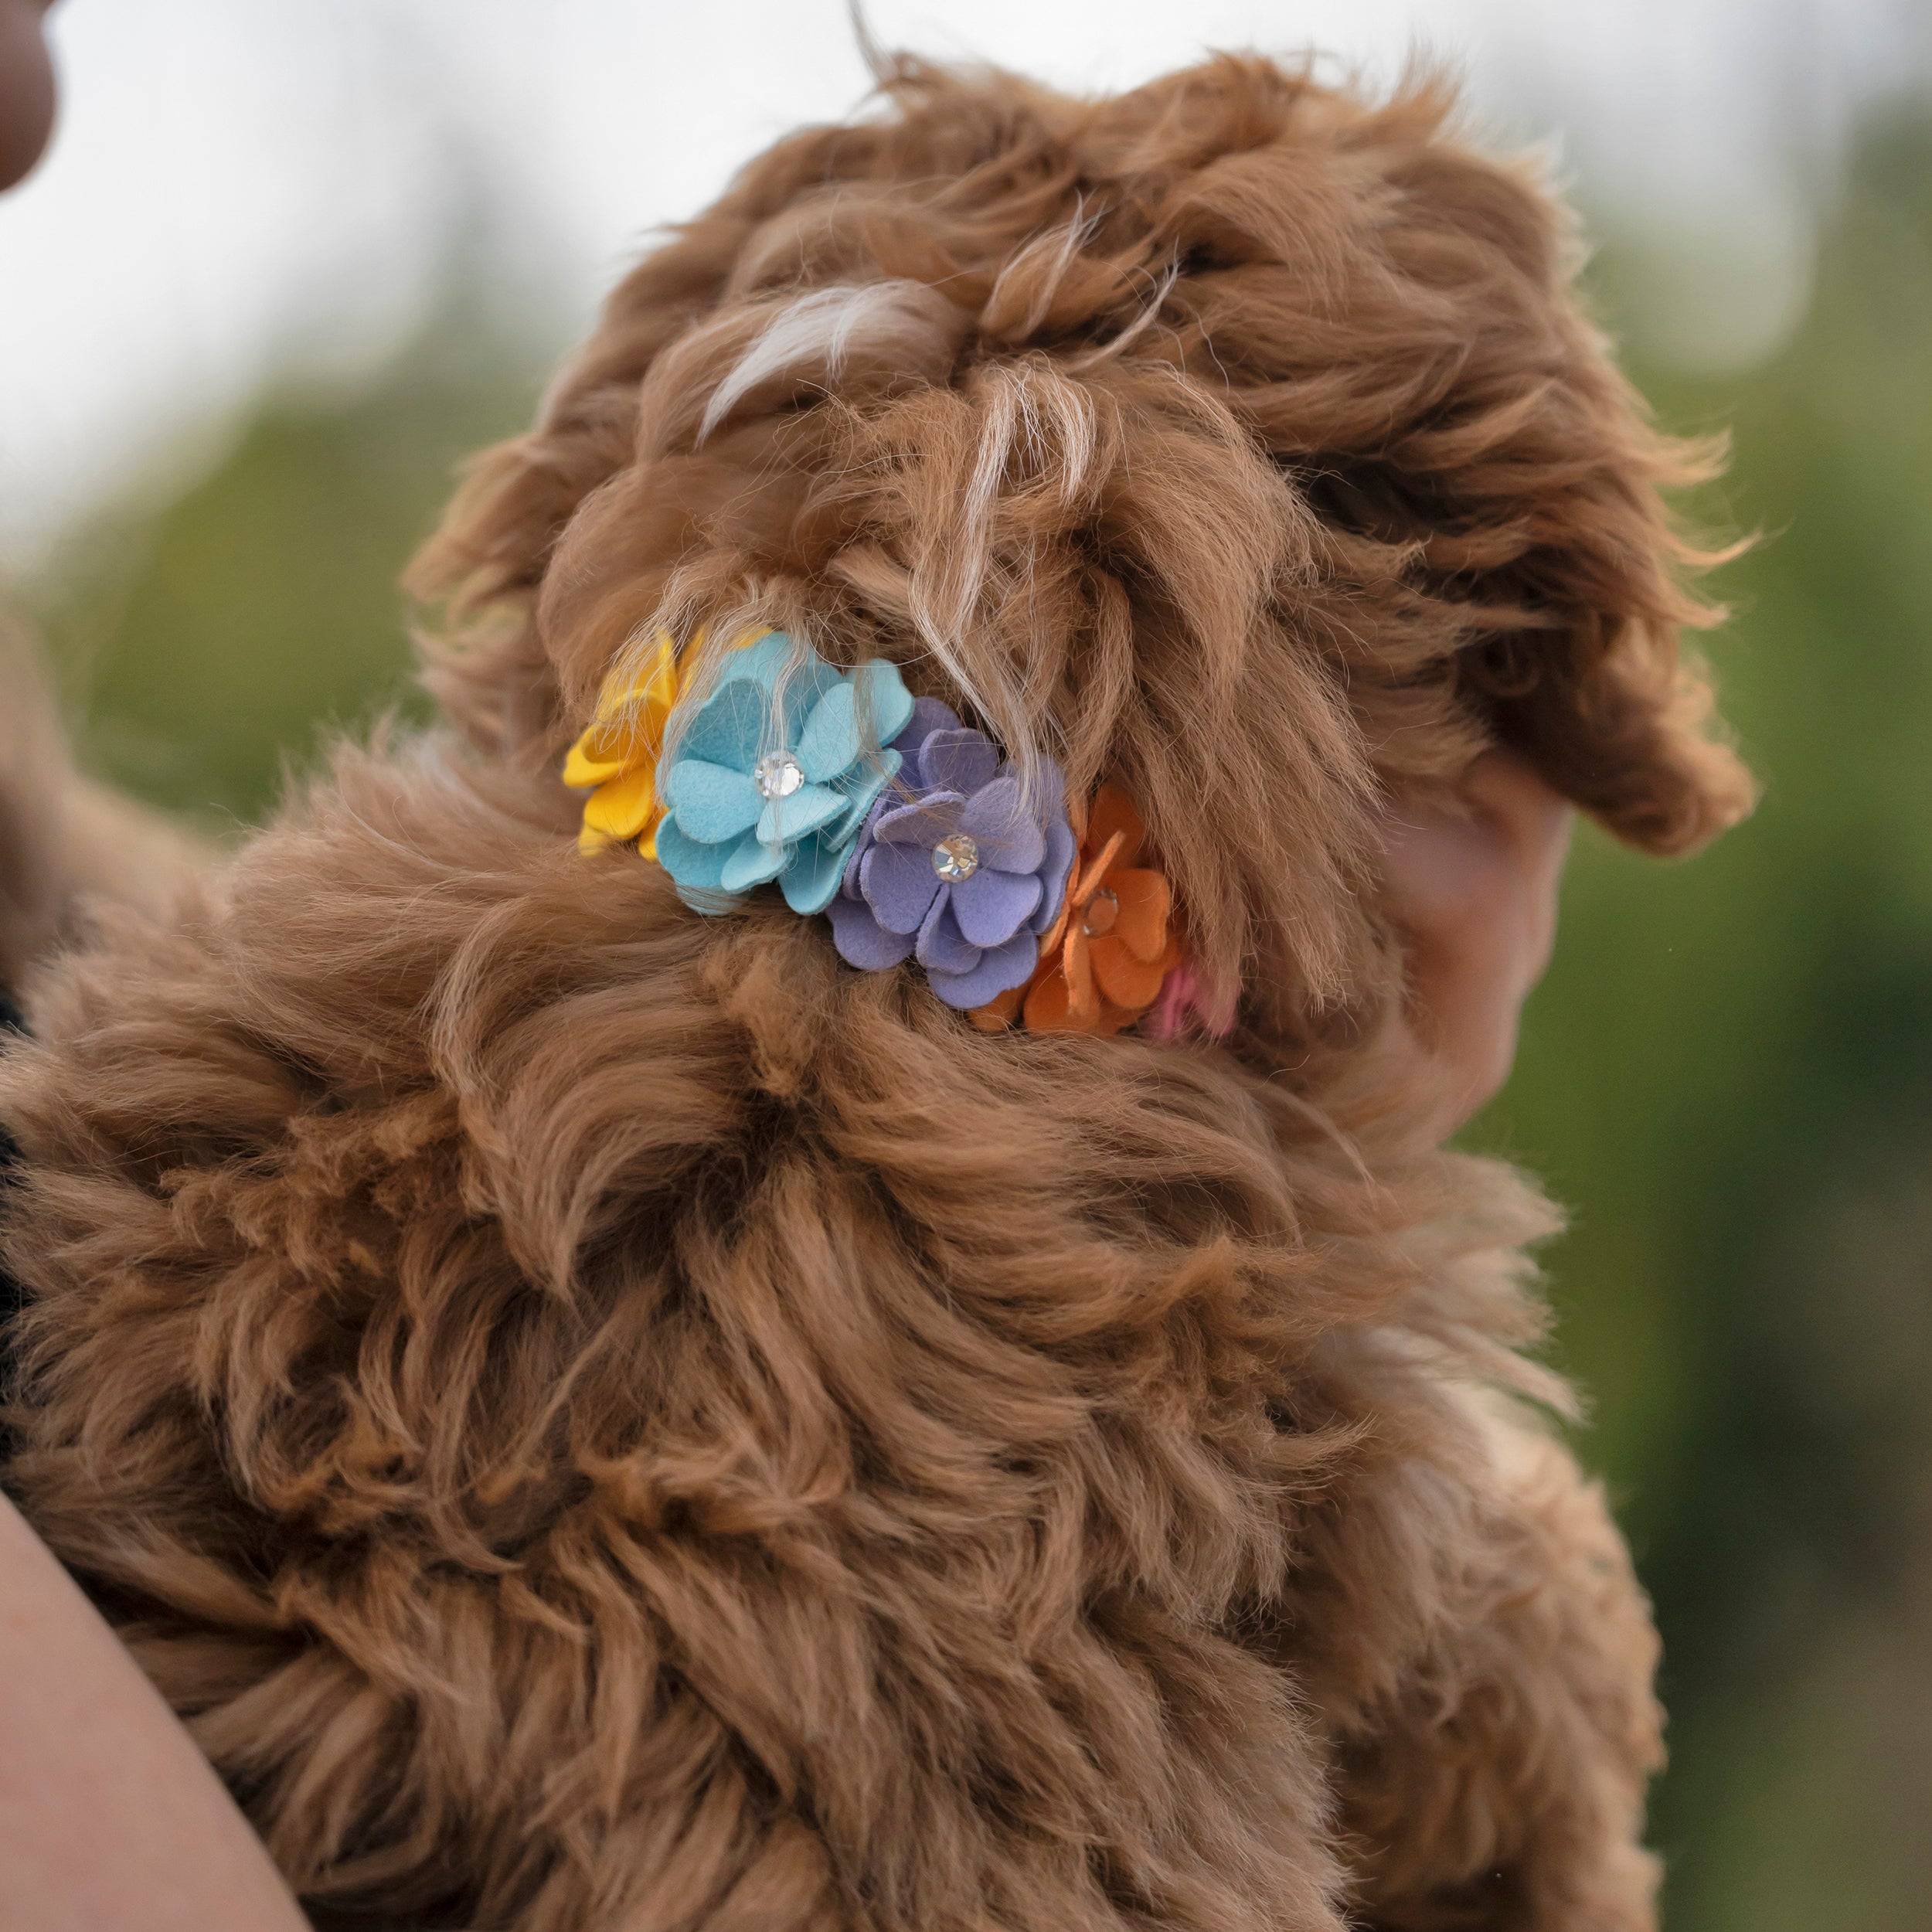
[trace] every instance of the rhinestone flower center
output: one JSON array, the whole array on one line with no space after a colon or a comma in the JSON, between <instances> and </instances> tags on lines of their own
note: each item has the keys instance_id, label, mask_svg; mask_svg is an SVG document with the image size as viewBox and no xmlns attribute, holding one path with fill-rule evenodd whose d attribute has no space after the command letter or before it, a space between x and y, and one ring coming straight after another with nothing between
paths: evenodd
<instances>
[{"instance_id":1,"label":"rhinestone flower center","mask_svg":"<svg viewBox=\"0 0 1932 1932\"><path fill-rule=\"evenodd\" d=\"M1104 887L1094 893L1083 910L1082 930L1085 936L1091 939L1104 936L1112 930L1118 917L1119 903L1116 893Z\"/></svg>"},{"instance_id":2,"label":"rhinestone flower center","mask_svg":"<svg viewBox=\"0 0 1932 1932\"><path fill-rule=\"evenodd\" d=\"M753 770L753 778L762 796L769 800L787 798L798 791L805 780L799 760L789 752L781 751L767 754L758 760Z\"/></svg>"},{"instance_id":3,"label":"rhinestone flower center","mask_svg":"<svg viewBox=\"0 0 1932 1932\"><path fill-rule=\"evenodd\" d=\"M976 842L969 835L960 832L940 840L933 849L932 862L934 872L944 882L957 883L971 878L979 868L981 860Z\"/></svg>"}]
</instances>

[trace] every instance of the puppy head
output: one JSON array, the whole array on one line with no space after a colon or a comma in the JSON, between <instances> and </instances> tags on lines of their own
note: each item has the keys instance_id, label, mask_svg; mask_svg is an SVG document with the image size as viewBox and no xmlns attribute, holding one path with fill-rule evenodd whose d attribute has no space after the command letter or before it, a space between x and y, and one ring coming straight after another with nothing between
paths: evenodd
<instances>
[{"instance_id":1,"label":"puppy head","mask_svg":"<svg viewBox=\"0 0 1932 1932\"><path fill-rule=\"evenodd\" d=\"M783 140L629 274L527 435L485 457L417 568L417 587L449 600L453 623L431 650L430 676L450 713L481 743L548 777L611 672L666 626L680 639L777 624L838 663L879 656L985 726L1019 760L1056 756L1077 794L1111 779L1137 800L1175 888L1202 981L1277 1033L1390 984L1372 911L1378 797L1393 785L1451 780L1485 747L1509 746L1615 834L1662 853L1690 849L1747 808L1749 781L1729 750L1704 734L1708 688L1677 639L1713 615L1682 587L1701 558L1675 535L1658 492L1705 473L1709 455L1659 436L1576 303L1570 227L1532 168L1475 154L1450 131L1451 99L1432 83L1373 104L1264 60L1222 57L1113 100L1074 100L1007 77L893 63L876 115Z\"/></svg>"}]
</instances>

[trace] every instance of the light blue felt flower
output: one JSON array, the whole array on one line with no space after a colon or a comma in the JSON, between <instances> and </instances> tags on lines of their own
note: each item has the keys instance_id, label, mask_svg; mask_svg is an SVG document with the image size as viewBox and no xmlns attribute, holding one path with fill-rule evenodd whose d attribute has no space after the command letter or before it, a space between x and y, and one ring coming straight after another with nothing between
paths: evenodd
<instances>
[{"instance_id":1,"label":"light blue felt flower","mask_svg":"<svg viewBox=\"0 0 1932 1932\"><path fill-rule=\"evenodd\" d=\"M885 747L911 718L913 702L894 665L871 660L843 673L777 631L728 658L716 684L659 767L658 784L668 814L658 830L657 855L688 903L701 911L719 912L757 886L776 880L794 911L818 913L837 893L845 861L870 808L900 767L900 753Z\"/></svg>"}]
</instances>

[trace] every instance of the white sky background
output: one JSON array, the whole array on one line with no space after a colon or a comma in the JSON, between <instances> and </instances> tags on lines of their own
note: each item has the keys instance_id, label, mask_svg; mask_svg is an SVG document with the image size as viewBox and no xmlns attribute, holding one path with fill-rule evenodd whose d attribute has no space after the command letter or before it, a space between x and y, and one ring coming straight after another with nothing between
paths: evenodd
<instances>
[{"instance_id":1,"label":"white sky background","mask_svg":"<svg viewBox=\"0 0 1932 1932\"><path fill-rule=\"evenodd\" d=\"M695 210L747 155L790 126L848 112L866 84L840 0L63 0L55 16L66 103L55 155L23 190L0 202L0 575L26 566L97 502L158 491L218 451L253 396L272 380L353 383L423 325L457 236L481 237L495 296L539 349L556 352L583 331L595 301L660 221ZM1658 298L1655 346L1702 365L1739 366L1774 348L1805 297L1814 223L1861 104L1932 71L1932 9L1920 0L872 0L867 12L883 43L994 60L1078 88L1128 85L1214 46L1320 47L1386 79L1417 48L1450 58L1465 75L1479 119L1503 139L1551 138L1591 206L1661 239L1676 267Z\"/></svg>"}]
</instances>

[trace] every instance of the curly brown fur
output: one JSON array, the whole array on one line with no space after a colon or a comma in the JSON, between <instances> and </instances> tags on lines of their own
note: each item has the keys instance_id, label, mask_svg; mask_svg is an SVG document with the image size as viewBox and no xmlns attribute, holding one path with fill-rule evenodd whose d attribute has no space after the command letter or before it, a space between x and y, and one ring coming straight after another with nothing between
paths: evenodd
<instances>
[{"instance_id":1,"label":"curly brown fur","mask_svg":"<svg viewBox=\"0 0 1932 1932\"><path fill-rule=\"evenodd\" d=\"M1401 1002L1400 965L1374 902L1376 798L1505 743L1621 833L1660 850L1691 846L1746 802L1674 640L1698 616L1656 489L1695 465L1649 429L1569 295L1566 231L1532 176L1461 147L1431 87L1371 106L1262 62L1222 60L1111 101L902 65L879 117L783 141L628 279L531 435L485 461L423 568L457 603L430 675L465 738L351 753L160 930L128 917L35 988L37 1042L0 1069L0 1102L25 1151L5 1252L31 1288L12 1481L43 1534L90 1581L325 1923L682 1932L849 1927L1199 1932L1648 1927L1654 1873L1637 1836L1657 1741L1648 1618L1601 1503L1521 1400L1562 1395L1522 1355L1541 1320L1520 1249L1551 1217L1507 1170L1426 1145L1385 1044ZM1243 990L1241 1026L1223 1047L973 1032L910 976L847 971L817 927L770 907L700 920L631 853L580 860L555 764L610 668L663 623L723 638L747 620L785 625L835 658L873 655L1142 804L1210 975Z\"/></svg>"}]
</instances>

